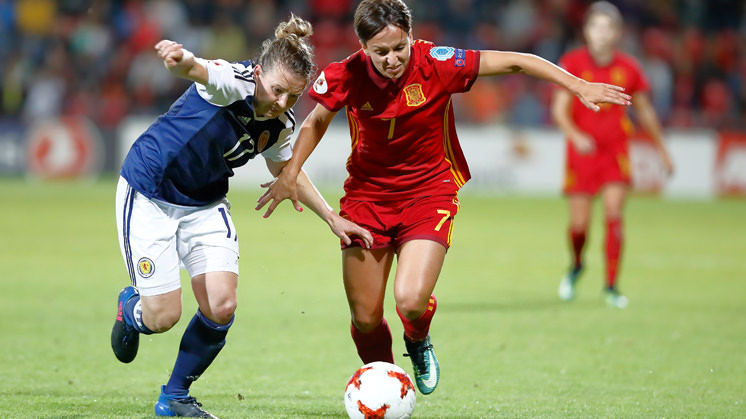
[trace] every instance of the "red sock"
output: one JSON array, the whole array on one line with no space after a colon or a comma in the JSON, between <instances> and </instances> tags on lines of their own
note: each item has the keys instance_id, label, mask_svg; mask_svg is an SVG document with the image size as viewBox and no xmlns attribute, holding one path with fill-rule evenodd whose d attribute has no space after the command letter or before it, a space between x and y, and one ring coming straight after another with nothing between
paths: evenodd
<instances>
[{"instance_id":1,"label":"red sock","mask_svg":"<svg viewBox=\"0 0 746 419\"><path fill-rule=\"evenodd\" d=\"M617 277L619 260L620 258L623 240L622 219L615 219L613 220L607 220L606 225L607 229L606 236L607 287L610 289L614 288Z\"/></svg>"},{"instance_id":2,"label":"red sock","mask_svg":"<svg viewBox=\"0 0 746 419\"><path fill-rule=\"evenodd\" d=\"M569 232L570 239L573 257L573 268L576 268L581 265L582 253L584 245L586 241L586 231L573 231L572 228Z\"/></svg>"},{"instance_id":3,"label":"red sock","mask_svg":"<svg viewBox=\"0 0 746 419\"><path fill-rule=\"evenodd\" d=\"M403 324L405 337L409 340L413 342L419 341L425 339L428 335L431 322L437 307L437 301L434 295L431 294L427 307L422 315L421 315L416 319L410 320L403 316L398 307L397 308L397 312Z\"/></svg>"},{"instance_id":4,"label":"red sock","mask_svg":"<svg viewBox=\"0 0 746 419\"><path fill-rule=\"evenodd\" d=\"M367 333L360 332L352 323L350 328L352 337L357 349L359 355L364 364L376 361L382 361L390 363L394 363L392 348L392 335L385 317L379 326Z\"/></svg>"}]
</instances>

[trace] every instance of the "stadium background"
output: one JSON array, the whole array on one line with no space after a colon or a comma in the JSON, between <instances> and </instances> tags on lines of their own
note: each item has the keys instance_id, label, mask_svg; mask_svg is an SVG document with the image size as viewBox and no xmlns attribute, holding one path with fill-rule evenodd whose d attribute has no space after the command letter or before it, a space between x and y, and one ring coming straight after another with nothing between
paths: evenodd
<instances>
[{"instance_id":1,"label":"stadium background","mask_svg":"<svg viewBox=\"0 0 746 419\"><path fill-rule=\"evenodd\" d=\"M139 132L183 91L187 83L167 73L151 48L161 38L177 40L203 57L236 60L255 57L263 39L271 36L274 26L292 11L314 23L314 41L318 67L343 58L359 47L350 23L355 0L148 1L22 0L0 2L0 119L0 174L18 175L29 172L40 177L69 177L96 172L116 173L123 154ZM638 57L651 81L653 103L666 129L666 138L678 169L676 176L666 183L653 150L645 147L643 132L633 143L633 164L636 189L648 192L665 192L671 195L712 196L746 193L746 56L746 20L743 0L615 1L625 16L623 49ZM547 83L519 75L479 80L470 93L454 97L463 146L475 172L474 189L558 194L562 171L562 140L551 121L548 109L552 88ZM415 37L450 46L531 52L556 62L564 51L582 43L580 28L586 0L453 0L432 2L412 0ZM309 172L321 183L334 184L345 176L340 163L345 157L344 120L339 118L326 143L338 144L322 152L328 160L310 160ZM302 119L314 104L305 96L295 108ZM263 175L248 174L251 183Z\"/></svg>"},{"instance_id":2,"label":"stadium background","mask_svg":"<svg viewBox=\"0 0 746 419\"><path fill-rule=\"evenodd\" d=\"M459 419L494 418L673 417L746 418L745 356L746 200L717 198L746 191L746 147L744 139L745 22L743 1L701 0L613 1L623 9L627 24L624 47L640 59L652 81L653 95L678 172L666 182L643 135L633 143L636 191L625 208L626 242L621 288L631 301L627 310L609 310L600 298L603 279L603 218L598 204L587 252L587 267L576 302L563 305L556 297L557 284L567 265L566 204L560 196L563 139L546 115L551 86L519 75L478 81L471 93L455 96L459 135L474 177L464 189L454 240L438 284L439 310L433 329L443 376L436 395L418 398L415 417ZM342 58L358 47L350 23L353 0L221 1L0 0L0 366L0 416L15 418L149 418L187 321L168 333L144 339L134 364L117 363L108 344L117 291L128 282L118 245L113 213L118 161L129 144L188 84L169 75L150 49L160 36L179 40L202 56L238 59L255 56L261 42L291 10L315 23L318 66ZM222 418L325 419L346 417L342 401L343 386L360 363L348 335L349 313L340 282L339 254L336 240L309 210L300 215L284 204L266 221L252 209L267 171L259 161L240 169L230 195L234 222L242 237L240 301L227 349L192 389L204 406ZM534 52L553 60L578 41L577 29L585 2L569 0L502 1L408 0L415 12L415 36L458 47L509 49ZM339 118L306 165L332 205L339 196L349 144L344 118ZM185 318L197 308L183 275ZM400 341L394 351L401 366L410 370ZM313 104L303 96L296 111L303 116ZM402 336L400 322L390 322L394 336ZM390 292L385 307L396 319Z\"/></svg>"}]
</instances>

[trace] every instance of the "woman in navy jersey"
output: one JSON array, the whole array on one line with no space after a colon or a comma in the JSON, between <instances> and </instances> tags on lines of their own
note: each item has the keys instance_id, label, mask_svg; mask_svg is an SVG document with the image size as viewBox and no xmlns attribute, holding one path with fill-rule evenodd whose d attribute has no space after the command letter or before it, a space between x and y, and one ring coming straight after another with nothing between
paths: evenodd
<instances>
[{"instance_id":1,"label":"woman in navy jersey","mask_svg":"<svg viewBox=\"0 0 746 419\"><path fill-rule=\"evenodd\" d=\"M154 46L171 74L196 82L136 140L124 161L117 190L116 207L120 246L132 284L119 293L117 315L111 337L112 348L119 361L129 363L136 357L140 334L162 333L172 328L181 316L180 268L187 269L199 308L184 333L172 373L155 406L156 416L211 417L189 393L189 387L206 369L224 346L227 332L233 322L238 278L238 241L226 195L229 179L236 169L261 153L272 176L278 176L292 155L290 136L296 126L292 108L314 73L313 53L307 39L312 33L311 24L292 15L289 20L278 25L274 39L265 41L259 59L232 63L221 60L208 61L197 57L176 42L164 40ZM299 198L329 225L333 233L346 243L351 243L350 236L357 236L370 245L372 238L368 232L336 214L315 189L302 171L297 178Z\"/></svg>"}]
</instances>

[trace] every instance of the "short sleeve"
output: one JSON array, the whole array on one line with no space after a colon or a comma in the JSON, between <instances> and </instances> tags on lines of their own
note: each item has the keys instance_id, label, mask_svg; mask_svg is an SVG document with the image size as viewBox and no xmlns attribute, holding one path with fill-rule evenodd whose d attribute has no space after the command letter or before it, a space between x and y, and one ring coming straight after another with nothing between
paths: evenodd
<instances>
[{"instance_id":1,"label":"short sleeve","mask_svg":"<svg viewBox=\"0 0 746 419\"><path fill-rule=\"evenodd\" d=\"M332 63L322 71L314 83L310 92L310 96L329 110L333 112L337 112L345 106L348 93L345 83L344 66L340 63Z\"/></svg>"},{"instance_id":2,"label":"short sleeve","mask_svg":"<svg viewBox=\"0 0 746 419\"><path fill-rule=\"evenodd\" d=\"M457 49L452 47L438 46L433 46L426 51L426 59L431 61L437 75L446 88L449 93L459 93L468 91L476 80L479 70L479 62L480 52L477 50Z\"/></svg>"},{"instance_id":3,"label":"short sleeve","mask_svg":"<svg viewBox=\"0 0 746 419\"><path fill-rule=\"evenodd\" d=\"M630 66L635 76L634 79L634 83L627 89L630 94L641 92L647 92L649 89L649 82L641 66L634 58L630 57Z\"/></svg>"},{"instance_id":4,"label":"short sleeve","mask_svg":"<svg viewBox=\"0 0 746 419\"><path fill-rule=\"evenodd\" d=\"M248 67L241 63L230 63L224 60L210 60L203 62L207 68L209 77L207 85L196 84L199 95L204 99L210 103L219 106L226 106L243 99L249 96L253 96L255 91L255 83L253 79L253 68Z\"/></svg>"}]
</instances>

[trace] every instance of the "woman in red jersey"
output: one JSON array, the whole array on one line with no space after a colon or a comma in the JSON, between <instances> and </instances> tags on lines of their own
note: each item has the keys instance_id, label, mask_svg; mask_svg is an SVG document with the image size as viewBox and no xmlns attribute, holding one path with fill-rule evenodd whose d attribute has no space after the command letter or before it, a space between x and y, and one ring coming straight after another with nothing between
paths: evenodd
<instances>
[{"instance_id":1,"label":"woman in red jersey","mask_svg":"<svg viewBox=\"0 0 746 419\"><path fill-rule=\"evenodd\" d=\"M573 260L571 268L560 283L559 295L562 300L569 301L575 297L575 285L582 268L582 252L590 222L593 197L601 192L606 220L606 279L605 300L610 307L625 308L628 300L617 291L616 282L623 237L622 230L623 209L627 187L630 181L628 138L633 128L624 107L603 105L598 113L590 112L565 90L557 89L552 102L552 114L556 122L567 137L565 192L568 198L570 219L569 232ZM616 50L621 35L622 19L618 9L610 3L601 1L591 5L586 14L584 33L587 46L566 53L559 62L562 67L588 81L612 83L623 87L632 97L631 101L641 125L652 139L660 153L665 171L670 175L673 171L673 165L662 141L660 124L646 92L648 83L637 62L630 56Z\"/></svg>"},{"instance_id":2,"label":"woman in red jersey","mask_svg":"<svg viewBox=\"0 0 746 419\"><path fill-rule=\"evenodd\" d=\"M439 366L427 333L437 304L433 292L450 242L453 220L459 209L457 190L471 177L457 139L450 95L468 91L477 77L523 72L529 75L554 82L568 89L593 111L603 102L627 105L630 98L615 86L587 82L534 55L508 52L467 50L438 46L412 38L410 10L401 0L364 0L356 8L354 24L362 49L341 62L329 64L318 77L309 95L319 103L303 123L291 161L259 200L257 210L269 203L265 216L269 216L280 200L290 199L298 210L295 188L295 175L322 137L336 113L345 108L353 148L347 163L348 173L340 214L370 231L375 239L373 245L366 249L359 240L350 245L342 245L343 279L351 314L351 334L363 363L378 361L393 362L391 332L385 319L383 305L386 285L395 256L397 265L394 281L394 295L398 314L403 324L405 345L414 367L415 381L421 393L430 394L439 380Z\"/></svg>"}]
</instances>

